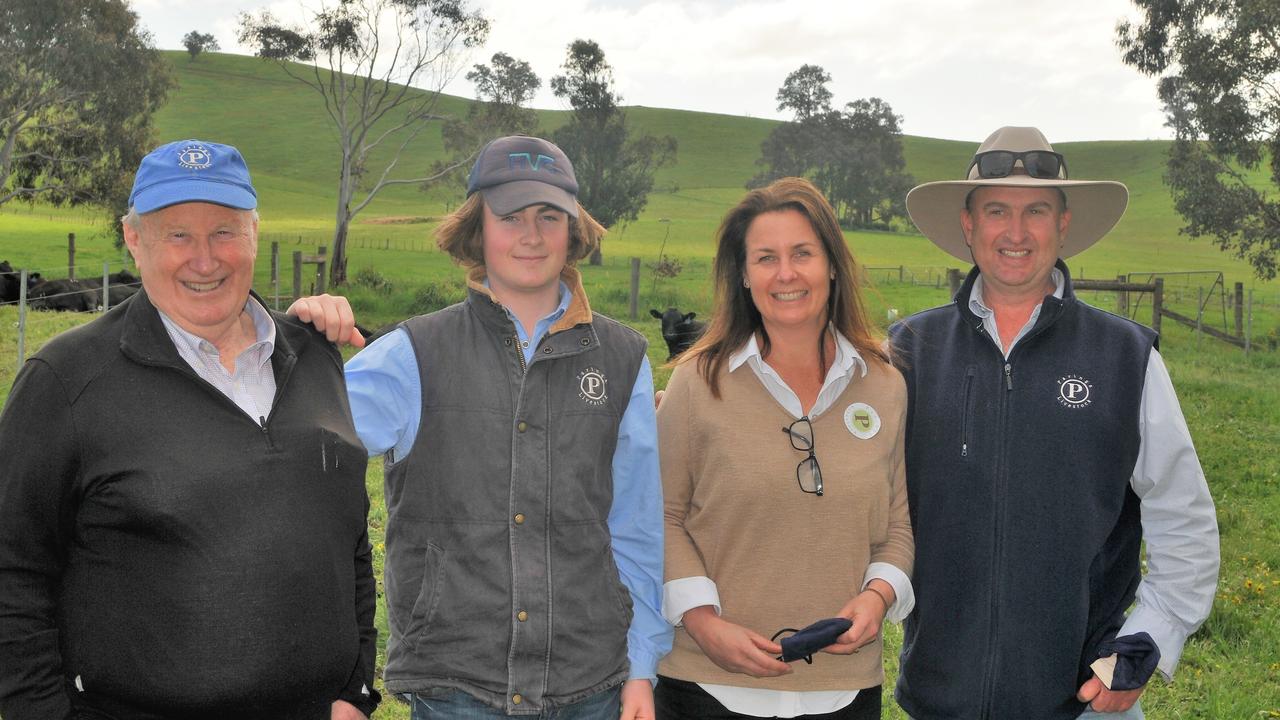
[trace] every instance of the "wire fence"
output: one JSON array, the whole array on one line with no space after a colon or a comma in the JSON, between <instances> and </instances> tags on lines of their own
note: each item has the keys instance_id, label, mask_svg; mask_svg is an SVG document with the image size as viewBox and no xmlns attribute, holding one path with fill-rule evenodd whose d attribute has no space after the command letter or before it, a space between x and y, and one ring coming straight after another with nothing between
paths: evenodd
<instances>
[{"instance_id":1,"label":"wire fence","mask_svg":"<svg viewBox=\"0 0 1280 720\"><path fill-rule=\"evenodd\" d=\"M15 337L16 366L20 367L26 358L28 335L45 338L69 326L64 312L105 312L137 291L141 281L123 266L113 270L111 263L13 269L5 262L0 273L0 306L16 306ZM67 273L67 278L47 279L47 275Z\"/></svg>"},{"instance_id":2,"label":"wire fence","mask_svg":"<svg viewBox=\"0 0 1280 720\"><path fill-rule=\"evenodd\" d=\"M424 231L421 238L411 237L347 237L347 249L354 249L388 251L431 252L438 250L432 236ZM329 234L260 233L260 244L278 243L282 246L309 246L332 245L333 237Z\"/></svg>"},{"instance_id":3,"label":"wire fence","mask_svg":"<svg viewBox=\"0 0 1280 720\"><path fill-rule=\"evenodd\" d=\"M1151 326L1159 331L1163 321L1169 320L1196 330L1197 338L1206 335L1249 351L1261 344L1273 350L1280 342L1280 288L1248 289L1239 281L1228 287L1222 271L1143 271L1123 274L1102 280L1072 276L1077 295L1087 303ZM872 266L863 268L865 279L879 287L903 284L947 289L953 295L958 289L964 276L960 269L936 267Z\"/></svg>"},{"instance_id":4,"label":"wire fence","mask_svg":"<svg viewBox=\"0 0 1280 720\"><path fill-rule=\"evenodd\" d=\"M15 366L20 367L27 354L28 337L46 338L75 323L58 311L106 312L134 291L140 284L122 261L9 269L7 263L0 263L0 306L17 306ZM1249 337L1256 348L1261 337L1269 345L1280 332L1280 288L1244 289L1240 282L1228 287L1220 271L1147 271L1122 274L1110 281L1151 287L1158 279L1162 286L1160 315L1240 346ZM864 280L879 287L901 284L954 291L963 277L963 270L941 266L899 266L863 266ZM281 248L272 279L265 290L268 302L278 306L291 300L290 286L302 279L301 292L323 287L324 254L302 256L305 273L295 261L292 284L288 278L289 257L300 251L285 252ZM1153 317L1154 292L1107 289L1078 289L1081 298L1092 305L1152 325L1158 324ZM312 242L307 237L274 235L263 239L287 246ZM386 249L412 250L420 247L403 241L399 246L388 242Z\"/></svg>"}]
</instances>

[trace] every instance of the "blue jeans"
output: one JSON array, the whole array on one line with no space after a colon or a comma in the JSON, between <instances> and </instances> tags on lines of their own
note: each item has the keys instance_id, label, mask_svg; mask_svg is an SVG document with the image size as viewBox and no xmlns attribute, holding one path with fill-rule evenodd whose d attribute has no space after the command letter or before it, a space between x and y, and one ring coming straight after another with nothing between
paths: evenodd
<instances>
[{"instance_id":1,"label":"blue jeans","mask_svg":"<svg viewBox=\"0 0 1280 720\"><path fill-rule=\"evenodd\" d=\"M1124 712L1116 713L1098 713L1088 709L1083 714L1079 716L1079 720L1143 720L1144 715L1141 709L1140 701L1134 704L1130 709Z\"/></svg>"},{"instance_id":2,"label":"blue jeans","mask_svg":"<svg viewBox=\"0 0 1280 720\"><path fill-rule=\"evenodd\" d=\"M411 698L411 720L479 720L508 717L505 712L485 704L462 691L453 691L438 697L421 697L414 694ZM535 716L520 716L562 720L617 720L620 714L620 686L593 695L570 705L547 709Z\"/></svg>"}]
</instances>

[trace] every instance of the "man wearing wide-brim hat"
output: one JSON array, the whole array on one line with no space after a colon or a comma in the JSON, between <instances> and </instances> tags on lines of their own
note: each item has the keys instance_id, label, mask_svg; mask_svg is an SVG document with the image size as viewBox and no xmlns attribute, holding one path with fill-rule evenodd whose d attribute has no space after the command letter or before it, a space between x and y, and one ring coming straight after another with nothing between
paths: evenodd
<instances>
[{"instance_id":1,"label":"man wearing wide-brim hat","mask_svg":"<svg viewBox=\"0 0 1280 720\"><path fill-rule=\"evenodd\" d=\"M1214 508L1169 376L1156 348L1158 337L1147 327L1090 307L1075 297L1065 259L1095 244L1120 220L1128 192L1120 182L1068 180L1067 162L1034 127L997 129L978 149L963 180L925 183L909 192L906 205L914 222L937 246L974 267L951 304L916 314L891 328L890 340L909 389L910 406L906 455L908 491L916 543L916 608L907 620L896 698L912 719L1143 717L1138 699L1154 670L1171 678L1187 637L1200 626L1212 606L1219 560ZM1146 540L1149 572L1140 574L1140 548Z\"/></svg>"}]
</instances>

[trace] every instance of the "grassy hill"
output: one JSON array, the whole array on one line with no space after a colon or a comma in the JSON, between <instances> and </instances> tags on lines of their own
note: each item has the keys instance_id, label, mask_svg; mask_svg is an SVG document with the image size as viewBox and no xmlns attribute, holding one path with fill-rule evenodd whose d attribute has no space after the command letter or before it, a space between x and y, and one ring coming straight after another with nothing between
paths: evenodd
<instances>
[{"instance_id":1,"label":"grassy hill","mask_svg":"<svg viewBox=\"0 0 1280 720\"><path fill-rule=\"evenodd\" d=\"M159 138L203 137L237 144L248 158L260 193L265 235L301 236L311 243L325 243L331 230L337 162L334 134L319 97L284 74L276 65L249 57L211 53L191 63L183 52L167 53L179 84L156 119ZM639 107L628 110L631 125L644 131L674 135L679 143L678 163L660 171L648 208L638 221L613 233L606 243L609 255L657 257L657 246L670 228L667 253L689 259L711 257L711 237L722 213L743 194L743 185L757 170L758 147L775 123L769 120ZM1116 179L1127 183L1132 194L1129 212L1108 238L1072 261L1072 269L1092 277L1153 270L1222 270L1229 279L1252 283L1247 267L1206 242L1178 237L1179 220L1161 180L1167 142L1137 141L1061 144L1074 177ZM379 218L436 217L461 196L462 188L451 184L425 192L409 186L385 190L355 222L354 241L427 245L429 226L412 223L383 224ZM29 238L54 236L59 247L65 228L89 237L98 231L91 213L27 212L25 208L7 206L0 211L1 252L17 263L40 263L43 245L26 246ZM956 263L916 234L849 233L860 260L869 265L948 266ZM955 178L963 171L980 137L969 143L908 136L903 140L909 171L920 181ZM430 128L409 148L401 165L408 172L441 158L438 127ZM438 110L448 113L464 113L467 100L443 95ZM555 128L567 119L564 111L540 111L543 129Z\"/></svg>"}]
</instances>

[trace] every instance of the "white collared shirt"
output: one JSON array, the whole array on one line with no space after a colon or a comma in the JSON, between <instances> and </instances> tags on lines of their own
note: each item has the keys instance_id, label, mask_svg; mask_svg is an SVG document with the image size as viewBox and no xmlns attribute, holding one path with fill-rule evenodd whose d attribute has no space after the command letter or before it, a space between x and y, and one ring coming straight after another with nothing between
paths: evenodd
<instances>
[{"instance_id":1,"label":"white collared shirt","mask_svg":"<svg viewBox=\"0 0 1280 720\"><path fill-rule=\"evenodd\" d=\"M983 276L979 274L972 287L968 303L971 311L983 321L983 325L987 335L992 338L996 345L1007 359L1012 349L1034 326L1041 312L1043 301L1035 307L1026 323L1011 342L1009 348L1001 347L1000 335L996 324L994 311L985 304L983 293L984 287ZM1053 297L1062 299L1065 286L1065 278L1062 272L1055 267L1051 272L1051 278L1055 286Z\"/></svg>"},{"instance_id":2,"label":"white collared shirt","mask_svg":"<svg viewBox=\"0 0 1280 720\"><path fill-rule=\"evenodd\" d=\"M859 690L794 692L699 683L701 687L732 712L758 717L792 717L833 712L852 704ZM841 333L829 328L835 340L835 356L814 405L806 415L813 420L825 413L844 392L857 372L860 378L868 374L867 364L854 347ZM754 334L748 342L728 357L728 371L734 372L744 365L749 367L773 399L795 419L806 416L798 396L763 358ZM695 607L711 605L719 615L721 606L716 585L708 576L696 576L677 579L664 584L663 614L672 625L680 625L685 612ZM901 622L914 607L914 594L909 578L898 568L888 563L874 562L867 567L861 587L865 589L872 579L880 579L892 585L896 597L885 618L896 623Z\"/></svg>"},{"instance_id":3,"label":"white collared shirt","mask_svg":"<svg viewBox=\"0 0 1280 720\"><path fill-rule=\"evenodd\" d=\"M200 378L208 382L233 402L253 420L260 423L271 413L276 386L271 360L276 336L275 324L267 310L250 296L245 305L245 312L249 313L255 327L256 340L238 355L234 363L235 371L229 373L223 365L217 348L210 342L182 328L168 316L157 308L163 323L180 356Z\"/></svg>"}]
</instances>

